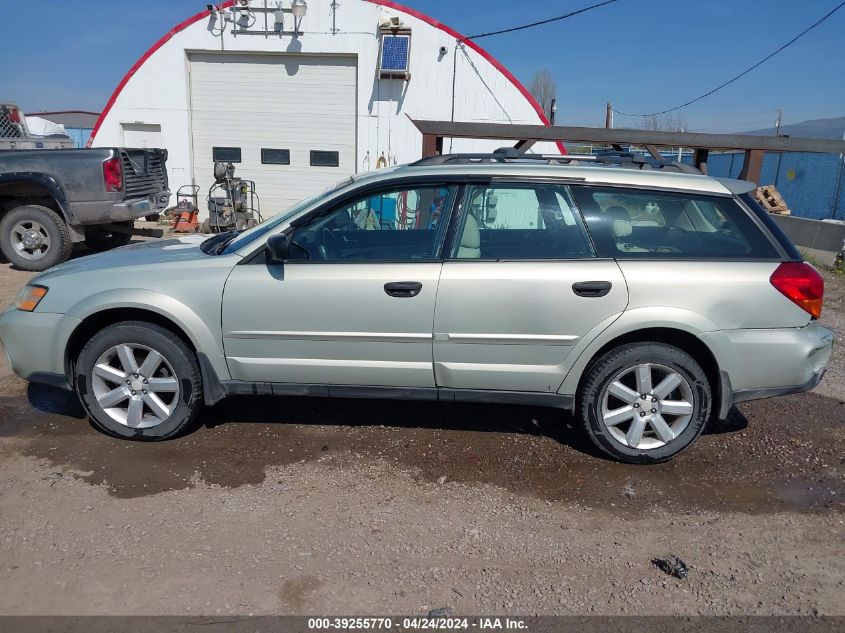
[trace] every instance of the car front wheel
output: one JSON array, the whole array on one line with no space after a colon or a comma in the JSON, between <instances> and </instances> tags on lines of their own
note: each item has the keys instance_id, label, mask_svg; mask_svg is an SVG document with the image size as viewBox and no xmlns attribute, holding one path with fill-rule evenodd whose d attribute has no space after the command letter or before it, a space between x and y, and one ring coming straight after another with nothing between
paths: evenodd
<instances>
[{"instance_id":1,"label":"car front wheel","mask_svg":"<svg viewBox=\"0 0 845 633\"><path fill-rule=\"evenodd\" d=\"M177 436L190 426L202 405L202 387L199 369L193 352L180 338L170 331L155 324L137 321L127 321L108 326L92 337L79 354L75 371L75 386L81 401L96 427L113 436L136 440L163 440Z\"/></svg>"},{"instance_id":2,"label":"car front wheel","mask_svg":"<svg viewBox=\"0 0 845 633\"><path fill-rule=\"evenodd\" d=\"M592 364L583 382L578 401L578 411L589 437L602 452L619 461L640 464L659 463L672 458L687 448L701 433L710 414L711 402L711 389L703 369L689 354L674 346L662 343L630 343L608 351Z\"/></svg>"}]
</instances>

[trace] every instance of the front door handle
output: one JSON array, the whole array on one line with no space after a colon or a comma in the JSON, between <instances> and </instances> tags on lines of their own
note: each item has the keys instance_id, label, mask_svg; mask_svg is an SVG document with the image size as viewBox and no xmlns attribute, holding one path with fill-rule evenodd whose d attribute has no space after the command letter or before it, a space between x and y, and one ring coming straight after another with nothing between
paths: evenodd
<instances>
[{"instance_id":1,"label":"front door handle","mask_svg":"<svg viewBox=\"0 0 845 633\"><path fill-rule=\"evenodd\" d=\"M421 291L422 287L422 283L418 282L391 282L384 285L384 289L387 294L393 297L402 298L409 298L416 297Z\"/></svg>"},{"instance_id":2,"label":"front door handle","mask_svg":"<svg viewBox=\"0 0 845 633\"><path fill-rule=\"evenodd\" d=\"M572 289L576 295L584 297L602 297L608 295L612 287L612 283L608 281L585 281L583 282L577 282L573 284Z\"/></svg>"}]
</instances>

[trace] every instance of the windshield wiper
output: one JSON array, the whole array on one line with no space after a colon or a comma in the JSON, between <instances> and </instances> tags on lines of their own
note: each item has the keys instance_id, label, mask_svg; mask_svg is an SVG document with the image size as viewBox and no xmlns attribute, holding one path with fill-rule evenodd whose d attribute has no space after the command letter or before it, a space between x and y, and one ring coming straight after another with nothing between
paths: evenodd
<instances>
[{"instance_id":1,"label":"windshield wiper","mask_svg":"<svg viewBox=\"0 0 845 633\"><path fill-rule=\"evenodd\" d=\"M243 230L235 230L222 234L228 236L218 245L216 247L214 251L214 255L220 255L228 246L231 242L243 232Z\"/></svg>"},{"instance_id":2,"label":"windshield wiper","mask_svg":"<svg viewBox=\"0 0 845 633\"><path fill-rule=\"evenodd\" d=\"M227 241L233 232L234 231L229 231L213 235L202 242L200 247L205 254L216 254L216 248L220 243L222 241Z\"/></svg>"}]
</instances>

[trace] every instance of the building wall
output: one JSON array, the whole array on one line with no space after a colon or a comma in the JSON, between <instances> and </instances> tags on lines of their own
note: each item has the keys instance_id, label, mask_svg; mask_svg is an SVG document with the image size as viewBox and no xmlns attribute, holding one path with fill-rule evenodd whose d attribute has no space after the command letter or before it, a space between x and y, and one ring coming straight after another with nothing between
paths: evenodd
<instances>
[{"instance_id":1,"label":"building wall","mask_svg":"<svg viewBox=\"0 0 845 633\"><path fill-rule=\"evenodd\" d=\"M231 35L228 31L221 37L211 34L211 19L207 12L188 25L165 36L165 42L143 61L118 90L95 130L92 146L122 145L121 123L159 124L169 153L168 166L172 190L191 182L191 132L189 94L188 51L241 51L296 54L301 53L352 54L358 57L357 136L356 172L371 169L382 154L394 165L420 158L423 139L407 117L444 120L525 123L537 124L543 122L534 105L511 79L469 44L459 42L447 27L439 28L383 0L345 0L338 5L336 19L337 33L333 33L332 2L315 0L309 3L300 38L288 36ZM398 79L378 79L377 67L379 50L378 23L394 15L413 31L409 82ZM446 151L484 151L503 145L503 141L446 140ZM249 117L249 94L243 94L243 116ZM536 146L534 151L557 152L554 144ZM289 14L285 29L291 26ZM260 7L264 0L253 0Z\"/></svg>"}]
</instances>

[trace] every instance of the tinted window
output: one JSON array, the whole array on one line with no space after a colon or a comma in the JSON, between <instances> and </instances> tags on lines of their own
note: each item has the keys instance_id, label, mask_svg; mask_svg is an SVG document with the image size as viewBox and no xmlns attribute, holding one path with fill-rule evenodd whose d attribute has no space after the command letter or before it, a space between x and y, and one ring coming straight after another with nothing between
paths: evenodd
<instances>
[{"instance_id":1,"label":"tinted window","mask_svg":"<svg viewBox=\"0 0 845 633\"><path fill-rule=\"evenodd\" d=\"M287 149L279 149L261 148L261 160L262 164L267 164L290 165L290 151Z\"/></svg>"},{"instance_id":2,"label":"tinted window","mask_svg":"<svg viewBox=\"0 0 845 633\"><path fill-rule=\"evenodd\" d=\"M451 256L458 259L565 259L593 256L593 251L579 215L565 186L541 184L531 185L508 184L498 185L469 186L457 235Z\"/></svg>"},{"instance_id":3,"label":"tinted window","mask_svg":"<svg viewBox=\"0 0 845 633\"><path fill-rule=\"evenodd\" d=\"M752 193L749 193L739 196L758 218L768 229L772 236L777 240L781 247L789 258L796 261L802 261L803 257L795 246L777 223L771 216L757 201Z\"/></svg>"},{"instance_id":4,"label":"tinted window","mask_svg":"<svg viewBox=\"0 0 845 633\"><path fill-rule=\"evenodd\" d=\"M239 163L241 162L241 148L237 147L213 147L213 160L216 162Z\"/></svg>"},{"instance_id":5,"label":"tinted window","mask_svg":"<svg viewBox=\"0 0 845 633\"><path fill-rule=\"evenodd\" d=\"M339 152L333 151L310 151L310 165L314 166L335 167L339 167Z\"/></svg>"},{"instance_id":6,"label":"tinted window","mask_svg":"<svg viewBox=\"0 0 845 633\"><path fill-rule=\"evenodd\" d=\"M422 261L436 259L446 229L448 213L454 200L456 189L451 186L425 186L371 193L313 219L310 223L296 230L291 242L291 259L318 261Z\"/></svg>"},{"instance_id":7,"label":"tinted window","mask_svg":"<svg viewBox=\"0 0 845 633\"><path fill-rule=\"evenodd\" d=\"M745 210L732 198L701 195L615 188L585 187L577 186L572 189L600 255L604 257L635 257L756 258L776 258L778 254L773 246Z\"/></svg>"}]
</instances>

